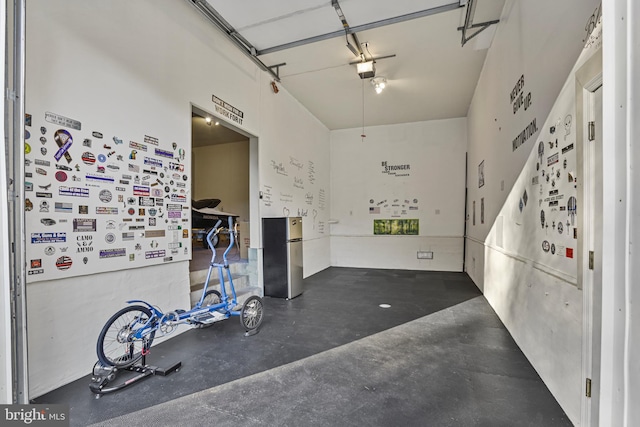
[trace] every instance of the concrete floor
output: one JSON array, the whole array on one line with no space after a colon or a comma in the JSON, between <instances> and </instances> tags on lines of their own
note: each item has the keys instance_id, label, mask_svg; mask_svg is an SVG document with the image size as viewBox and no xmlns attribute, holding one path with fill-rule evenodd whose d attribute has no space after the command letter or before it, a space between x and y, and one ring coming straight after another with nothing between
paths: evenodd
<instances>
[{"instance_id":1,"label":"concrete floor","mask_svg":"<svg viewBox=\"0 0 640 427\"><path fill-rule=\"evenodd\" d=\"M39 398L34 403L64 403L70 405L71 425L138 426L136 425L313 426L571 426L570 422L489 306L465 273L453 273L331 268L304 280L306 289L303 295L291 301L265 298L266 316L260 334L246 338L237 319L228 320L206 329L191 330L153 348L147 363L162 366L181 360L183 369L166 377L151 377L124 390L95 399L88 389L89 376ZM392 306L385 309L379 307L383 302Z\"/></svg>"}]
</instances>

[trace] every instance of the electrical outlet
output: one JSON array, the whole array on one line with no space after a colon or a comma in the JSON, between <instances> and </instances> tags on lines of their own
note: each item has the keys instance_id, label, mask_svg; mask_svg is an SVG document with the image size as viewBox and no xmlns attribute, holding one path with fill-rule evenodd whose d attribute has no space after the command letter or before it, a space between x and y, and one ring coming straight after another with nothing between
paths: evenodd
<instances>
[{"instance_id":1,"label":"electrical outlet","mask_svg":"<svg viewBox=\"0 0 640 427\"><path fill-rule=\"evenodd\" d=\"M417 254L417 259L433 259L433 252L431 251L418 251Z\"/></svg>"}]
</instances>

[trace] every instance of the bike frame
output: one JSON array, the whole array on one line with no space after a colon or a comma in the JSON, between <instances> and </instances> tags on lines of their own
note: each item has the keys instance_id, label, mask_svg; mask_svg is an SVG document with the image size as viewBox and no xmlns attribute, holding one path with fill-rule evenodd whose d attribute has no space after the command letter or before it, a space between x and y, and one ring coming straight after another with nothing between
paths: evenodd
<instances>
[{"instance_id":1,"label":"bike frame","mask_svg":"<svg viewBox=\"0 0 640 427\"><path fill-rule=\"evenodd\" d=\"M222 263L215 262L216 256L216 250L211 239L220 232L220 224L223 222L219 219L216 224L208 233L206 237L209 246L213 253L200 299L192 309L179 312L176 311L164 313L156 307L143 300L131 300L127 301L128 304L139 303L143 304L151 310L152 316L133 333L132 338L139 340L143 339L154 331L160 329L162 325L169 324L173 326L184 323L192 319L197 315L217 311L225 317L219 320L227 319L232 316L240 316L240 311L232 311L237 304L237 297L227 258L227 254L233 246L235 241L235 231L233 231L233 217L228 217L230 241L228 246L222 255L223 261ZM214 267L218 270L218 274L220 285L221 302L204 308L202 307ZM227 294L225 278L224 272L226 269L231 295Z\"/></svg>"}]
</instances>

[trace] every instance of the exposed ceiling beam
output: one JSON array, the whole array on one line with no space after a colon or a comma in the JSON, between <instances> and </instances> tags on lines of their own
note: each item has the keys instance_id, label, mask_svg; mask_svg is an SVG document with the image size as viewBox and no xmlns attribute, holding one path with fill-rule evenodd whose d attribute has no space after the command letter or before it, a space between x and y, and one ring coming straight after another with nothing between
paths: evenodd
<instances>
[{"instance_id":1,"label":"exposed ceiling beam","mask_svg":"<svg viewBox=\"0 0 640 427\"><path fill-rule=\"evenodd\" d=\"M257 56L257 50L242 36L205 0L185 0L190 3L199 11L226 36L228 40L232 42L237 47L262 70L268 72L276 81L280 81L279 74L274 72L272 68L264 64Z\"/></svg>"},{"instance_id":2,"label":"exposed ceiling beam","mask_svg":"<svg viewBox=\"0 0 640 427\"><path fill-rule=\"evenodd\" d=\"M268 48L262 49L257 52L258 56L280 51L333 38L344 36L346 31L347 34L354 34L358 32L364 31L389 25L419 18L449 11L462 7L458 0L457 2L433 8L415 12L362 25L354 27L308 38Z\"/></svg>"}]
</instances>

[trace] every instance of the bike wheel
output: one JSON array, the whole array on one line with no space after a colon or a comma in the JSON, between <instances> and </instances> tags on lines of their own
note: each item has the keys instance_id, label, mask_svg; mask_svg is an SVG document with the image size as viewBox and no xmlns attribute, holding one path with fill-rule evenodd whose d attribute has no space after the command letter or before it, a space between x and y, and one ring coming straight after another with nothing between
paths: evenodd
<instances>
[{"instance_id":1,"label":"bike wheel","mask_svg":"<svg viewBox=\"0 0 640 427\"><path fill-rule=\"evenodd\" d=\"M203 301L202 308L221 303L221 294L216 290L211 289L206 292ZM214 323L196 323L194 326L199 329L210 327Z\"/></svg>"},{"instance_id":2,"label":"bike wheel","mask_svg":"<svg viewBox=\"0 0 640 427\"><path fill-rule=\"evenodd\" d=\"M151 311L147 307L134 305L125 307L117 312L107 321L99 335L97 343L97 351L98 359L104 366L126 367L132 365L142 357L144 348L148 349L151 345L156 331L152 330L145 340L137 339L133 339L133 333L142 328L153 315Z\"/></svg>"},{"instance_id":3,"label":"bike wheel","mask_svg":"<svg viewBox=\"0 0 640 427\"><path fill-rule=\"evenodd\" d=\"M221 302L221 295L217 290L209 289L205 294L203 301L202 307L205 307L213 305L218 304Z\"/></svg>"},{"instance_id":4,"label":"bike wheel","mask_svg":"<svg viewBox=\"0 0 640 427\"><path fill-rule=\"evenodd\" d=\"M261 298L257 296L253 295L248 298L243 305L241 310L240 317L241 324L245 327L246 330L253 330L258 328L261 324L263 320L264 315L263 302Z\"/></svg>"}]
</instances>

